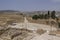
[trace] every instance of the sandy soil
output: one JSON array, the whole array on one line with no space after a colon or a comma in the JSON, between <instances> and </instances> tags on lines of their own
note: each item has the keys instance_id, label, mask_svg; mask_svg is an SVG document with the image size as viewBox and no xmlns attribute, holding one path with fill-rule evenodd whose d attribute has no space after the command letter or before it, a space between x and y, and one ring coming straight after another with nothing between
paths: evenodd
<instances>
[{"instance_id":1,"label":"sandy soil","mask_svg":"<svg viewBox=\"0 0 60 40\"><path fill-rule=\"evenodd\" d=\"M49 31L54 30L54 31L57 30L55 27L50 27L52 26L41 24L33 23L27 22L29 21L25 18L27 17L23 18L25 19L24 23L16 23L16 25L12 26L14 25L10 25L7 27L16 28L25 28L33 31L35 32L31 35L33 36L30 36L24 39L25 40L60 40L60 37L49 35ZM38 29L42 29L47 31L43 34L41 35L40 35L36 33L37 28Z\"/></svg>"}]
</instances>

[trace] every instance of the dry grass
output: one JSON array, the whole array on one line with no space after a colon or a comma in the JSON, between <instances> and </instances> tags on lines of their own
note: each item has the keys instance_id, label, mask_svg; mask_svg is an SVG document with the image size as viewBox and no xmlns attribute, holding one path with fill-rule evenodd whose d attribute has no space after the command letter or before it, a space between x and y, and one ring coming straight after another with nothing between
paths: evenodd
<instances>
[{"instance_id":1,"label":"dry grass","mask_svg":"<svg viewBox=\"0 0 60 40\"><path fill-rule=\"evenodd\" d=\"M47 25L51 25L55 27L57 26L57 24L55 20L51 19L43 19L33 20L32 17L27 17L27 20L31 23L43 24Z\"/></svg>"},{"instance_id":2,"label":"dry grass","mask_svg":"<svg viewBox=\"0 0 60 40\"><path fill-rule=\"evenodd\" d=\"M60 30L56 30L58 31L50 31L50 34L60 34Z\"/></svg>"},{"instance_id":3,"label":"dry grass","mask_svg":"<svg viewBox=\"0 0 60 40\"><path fill-rule=\"evenodd\" d=\"M50 31L49 35L57 36L60 37L60 30L56 30L58 31Z\"/></svg>"},{"instance_id":4,"label":"dry grass","mask_svg":"<svg viewBox=\"0 0 60 40\"><path fill-rule=\"evenodd\" d=\"M1 33L1 38L5 39L9 39L10 37L11 40L14 39L12 40L19 39L20 40L20 38L23 39L29 36L30 34L28 33L31 33L31 30L25 29L24 28L22 29L11 28L7 29L2 35ZM3 32L3 31L2 30L2 32Z\"/></svg>"},{"instance_id":5,"label":"dry grass","mask_svg":"<svg viewBox=\"0 0 60 40\"><path fill-rule=\"evenodd\" d=\"M28 21L32 23L44 24L48 24L48 20L41 19L35 20L34 21L31 17L27 17Z\"/></svg>"},{"instance_id":6,"label":"dry grass","mask_svg":"<svg viewBox=\"0 0 60 40\"><path fill-rule=\"evenodd\" d=\"M22 15L10 14L0 14L0 25L3 25L8 24L8 20L9 22L13 22L13 21L18 23L19 22L23 22L24 20L23 16Z\"/></svg>"}]
</instances>

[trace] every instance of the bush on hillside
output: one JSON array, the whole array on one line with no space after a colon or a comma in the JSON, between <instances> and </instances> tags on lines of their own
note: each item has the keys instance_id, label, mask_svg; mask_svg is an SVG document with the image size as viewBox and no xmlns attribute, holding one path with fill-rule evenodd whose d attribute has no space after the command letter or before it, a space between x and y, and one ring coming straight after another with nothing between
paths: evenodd
<instances>
[{"instance_id":1,"label":"bush on hillside","mask_svg":"<svg viewBox=\"0 0 60 40\"><path fill-rule=\"evenodd\" d=\"M31 18L37 20L39 18L38 15L35 15Z\"/></svg>"}]
</instances>

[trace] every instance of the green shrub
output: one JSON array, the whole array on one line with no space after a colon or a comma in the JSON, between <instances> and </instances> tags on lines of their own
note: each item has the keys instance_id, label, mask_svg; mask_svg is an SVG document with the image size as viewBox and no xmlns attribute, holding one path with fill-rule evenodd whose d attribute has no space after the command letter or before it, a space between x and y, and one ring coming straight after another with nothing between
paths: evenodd
<instances>
[{"instance_id":1,"label":"green shrub","mask_svg":"<svg viewBox=\"0 0 60 40\"><path fill-rule=\"evenodd\" d=\"M39 18L38 15L34 15L33 17L32 15L32 19L38 20L37 19Z\"/></svg>"}]
</instances>

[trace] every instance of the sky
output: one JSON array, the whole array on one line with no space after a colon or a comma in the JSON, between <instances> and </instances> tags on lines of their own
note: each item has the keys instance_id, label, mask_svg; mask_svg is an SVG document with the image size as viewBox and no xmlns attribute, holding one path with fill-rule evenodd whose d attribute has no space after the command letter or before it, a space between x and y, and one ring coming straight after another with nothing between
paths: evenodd
<instances>
[{"instance_id":1,"label":"sky","mask_svg":"<svg viewBox=\"0 0 60 40\"><path fill-rule=\"evenodd\" d=\"M0 0L0 10L13 10L26 11L35 11L48 10L52 10L50 11L55 10L60 11L60 0Z\"/></svg>"}]
</instances>

